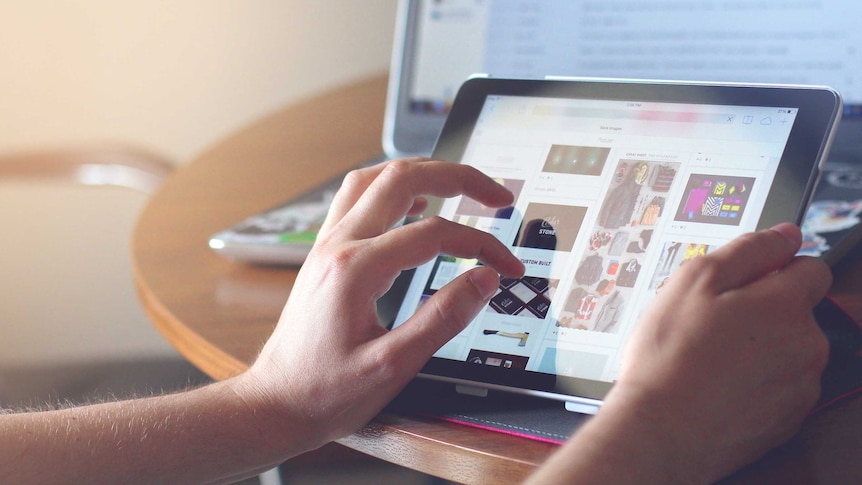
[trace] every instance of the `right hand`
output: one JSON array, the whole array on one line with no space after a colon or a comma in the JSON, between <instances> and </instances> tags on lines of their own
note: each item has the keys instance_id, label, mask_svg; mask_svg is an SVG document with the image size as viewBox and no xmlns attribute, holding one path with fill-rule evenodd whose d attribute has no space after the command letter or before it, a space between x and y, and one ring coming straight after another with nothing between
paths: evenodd
<instances>
[{"instance_id":1,"label":"right hand","mask_svg":"<svg viewBox=\"0 0 862 485\"><path fill-rule=\"evenodd\" d=\"M812 309L825 295L831 284L831 273L821 260L794 256L802 242L798 227L785 223L770 230L744 235L707 257L692 259L675 275L643 317L632 338L613 399L628 400L639 407L649 409L649 420L665 423L664 437L676 446L681 455L694 454L689 465L718 479L792 437L820 395L820 377L828 358L828 343L813 317Z\"/></svg>"},{"instance_id":2,"label":"right hand","mask_svg":"<svg viewBox=\"0 0 862 485\"><path fill-rule=\"evenodd\" d=\"M689 483L714 482L792 437L820 395L820 377L828 358L828 343L812 316L813 307L825 296L832 282L828 268L821 260L794 256L801 244L800 230L791 224L782 224L771 229L741 236L710 255L689 260L671 279L647 309L630 337L619 378L595 419L585 426L549 465L564 468L580 468L580 478L591 477L602 483L631 478L641 483Z\"/></svg>"}]
</instances>

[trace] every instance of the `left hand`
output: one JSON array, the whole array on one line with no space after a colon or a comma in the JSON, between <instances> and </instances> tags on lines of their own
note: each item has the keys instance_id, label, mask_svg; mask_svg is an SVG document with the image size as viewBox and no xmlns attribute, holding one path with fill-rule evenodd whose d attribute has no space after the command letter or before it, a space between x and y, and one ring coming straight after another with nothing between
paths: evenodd
<instances>
[{"instance_id":1,"label":"left hand","mask_svg":"<svg viewBox=\"0 0 862 485\"><path fill-rule=\"evenodd\" d=\"M488 206L501 207L511 204L514 198L508 190L470 166L421 159L394 161L350 173L336 196L315 245L300 272L276 329L246 378L258 397L254 404L277 412L293 424L292 433L305 435L308 446L317 446L355 431L379 412L416 374L436 350L463 329L487 303L499 284L499 272L510 277L521 277L524 267L503 244L490 234L436 217L392 229L405 215L416 215L426 206L425 195L448 197L464 194ZM441 289L404 324L389 332L378 323L376 303L403 270L414 268L442 253L465 258L477 258L486 265L465 273Z\"/></svg>"}]
</instances>

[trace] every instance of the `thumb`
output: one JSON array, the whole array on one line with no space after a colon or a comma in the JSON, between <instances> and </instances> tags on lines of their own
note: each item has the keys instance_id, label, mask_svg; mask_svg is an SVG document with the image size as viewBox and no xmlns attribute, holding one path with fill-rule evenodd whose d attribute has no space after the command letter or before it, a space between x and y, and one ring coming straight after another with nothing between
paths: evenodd
<instances>
[{"instance_id":1,"label":"thumb","mask_svg":"<svg viewBox=\"0 0 862 485\"><path fill-rule=\"evenodd\" d=\"M466 272L447 284L417 309L414 315L403 324L391 331L384 339L392 352L399 355L399 360L411 371L408 378L412 378L438 349L465 328L484 307L495 293L499 285L499 274L489 267L479 267Z\"/></svg>"}]
</instances>

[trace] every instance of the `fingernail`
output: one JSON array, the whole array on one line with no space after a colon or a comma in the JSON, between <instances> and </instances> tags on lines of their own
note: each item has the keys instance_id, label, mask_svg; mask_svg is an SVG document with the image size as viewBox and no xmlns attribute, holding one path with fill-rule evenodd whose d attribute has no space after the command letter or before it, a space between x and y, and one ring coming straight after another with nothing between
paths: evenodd
<instances>
[{"instance_id":1,"label":"fingernail","mask_svg":"<svg viewBox=\"0 0 862 485\"><path fill-rule=\"evenodd\" d=\"M489 299L496 291L499 286L500 279L498 274L490 268L480 268L470 272L469 280L474 286L482 297L484 299Z\"/></svg>"}]
</instances>

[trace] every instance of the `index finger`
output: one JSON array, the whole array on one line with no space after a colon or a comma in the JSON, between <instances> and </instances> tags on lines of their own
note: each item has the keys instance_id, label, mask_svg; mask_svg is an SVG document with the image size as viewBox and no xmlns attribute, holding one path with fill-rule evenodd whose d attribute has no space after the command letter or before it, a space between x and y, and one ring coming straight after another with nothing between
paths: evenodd
<instances>
[{"instance_id":1,"label":"index finger","mask_svg":"<svg viewBox=\"0 0 862 485\"><path fill-rule=\"evenodd\" d=\"M334 196L329 208L326 218L318 234L323 234L327 232L355 205L357 201L389 162L383 162L371 166L352 170L346 174L339 189ZM416 157L408 160L416 163L420 163L432 160L424 157Z\"/></svg>"},{"instance_id":2,"label":"index finger","mask_svg":"<svg viewBox=\"0 0 862 485\"><path fill-rule=\"evenodd\" d=\"M798 251L801 245L802 236L798 227L789 223L783 223L768 229L751 233L743 234L704 258L699 263L713 264L716 270L710 272L709 281L715 291L720 293L746 285L760 278L787 265Z\"/></svg>"},{"instance_id":3,"label":"index finger","mask_svg":"<svg viewBox=\"0 0 862 485\"><path fill-rule=\"evenodd\" d=\"M386 164L355 204L339 222L351 236L357 239L364 239L382 234L403 218L416 199L423 196L450 197L463 194L491 207L501 207L513 203L513 195L509 190L478 170L470 166L446 162L434 161L416 162L397 160Z\"/></svg>"}]
</instances>

